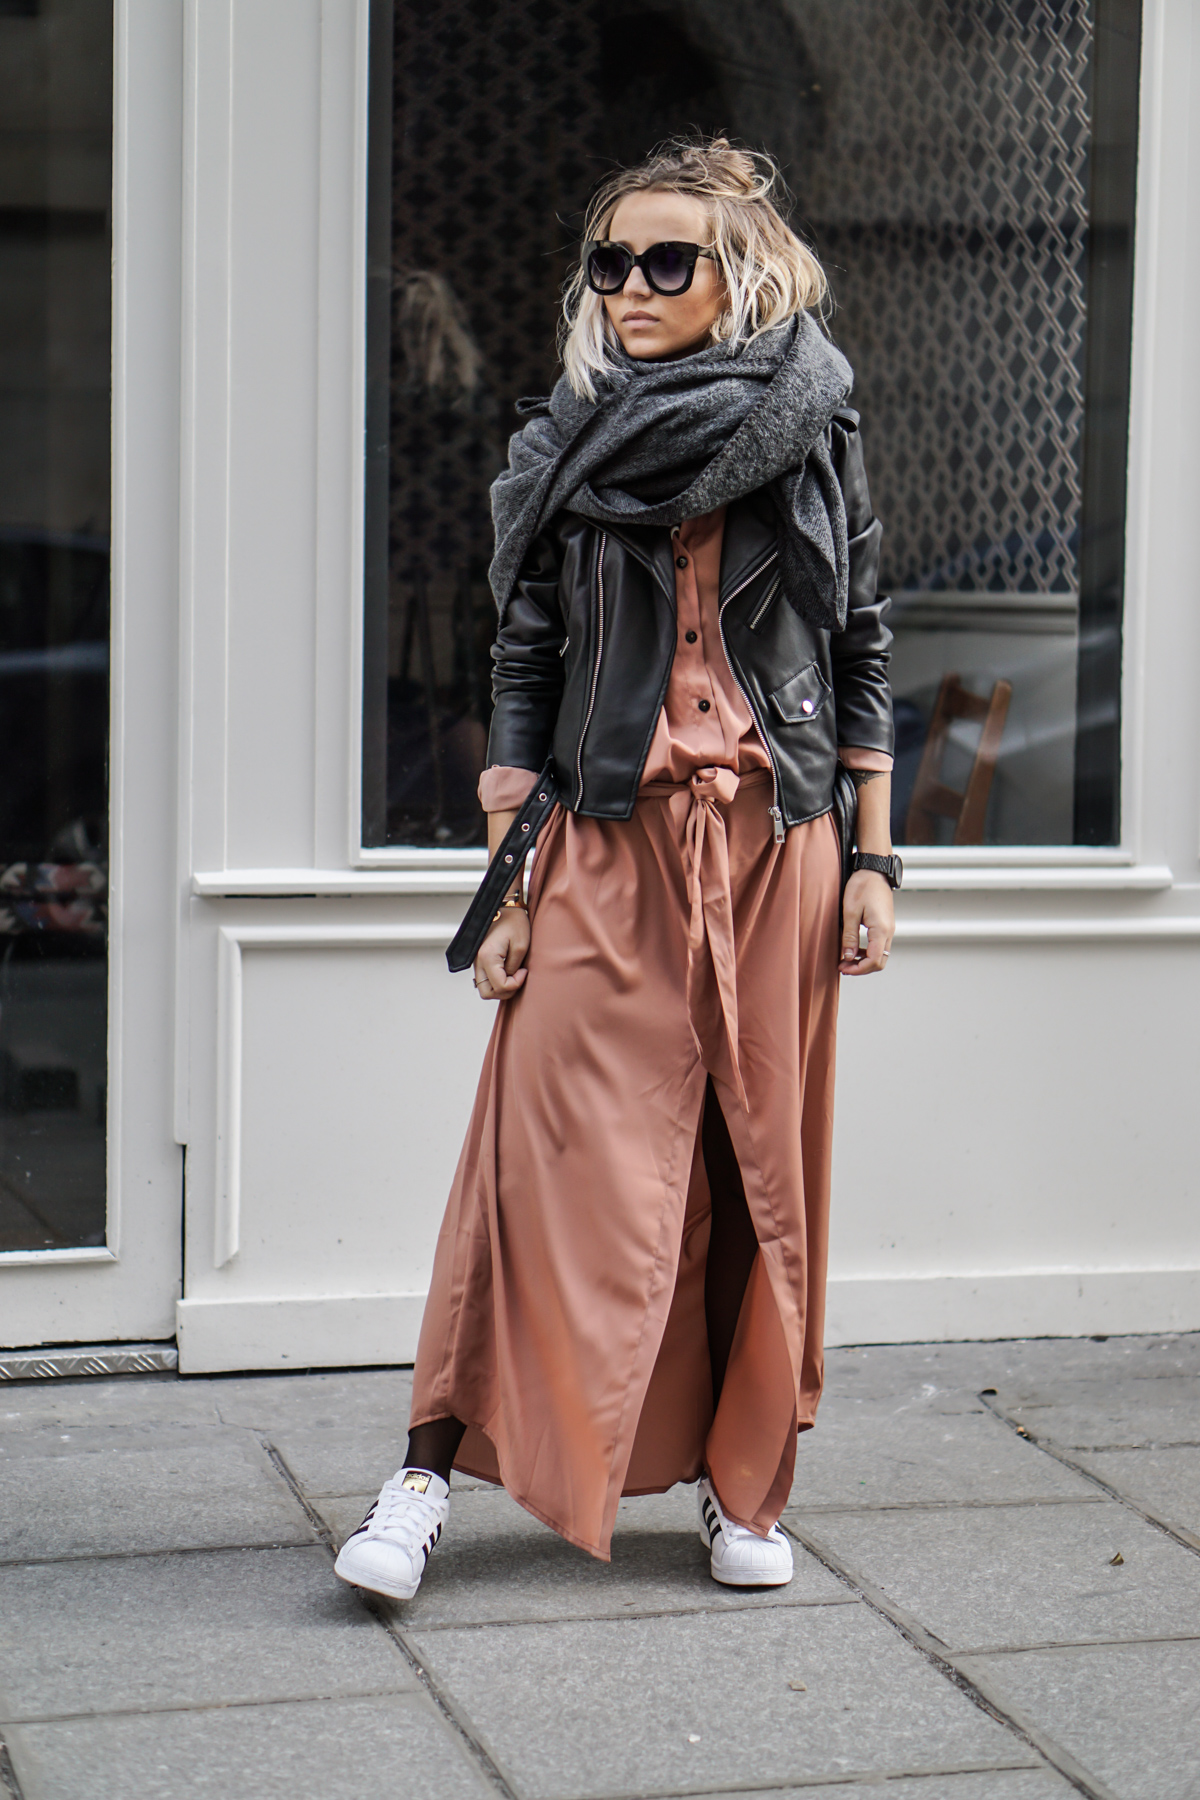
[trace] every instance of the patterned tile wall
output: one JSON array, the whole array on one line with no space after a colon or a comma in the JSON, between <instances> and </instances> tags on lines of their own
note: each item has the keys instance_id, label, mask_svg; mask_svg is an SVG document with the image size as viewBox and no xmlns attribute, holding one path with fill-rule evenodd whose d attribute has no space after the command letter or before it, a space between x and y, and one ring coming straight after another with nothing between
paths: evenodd
<instances>
[{"instance_id":1,"label":"patterned tile wall","mask_svg":"<svg viewBox=\"0 0 1200 1800\"><path fill-rule=\"evenodd\" d=\"M793 176L800 206L830 270L839 306L834 328L856 369L878 507L887 531L886 574L894 587L1067 591L1077 586L1087 235L1089 6L1079 0L794 0L815 63L832 82L819 152Z\"/></svg>"}]
</instances>

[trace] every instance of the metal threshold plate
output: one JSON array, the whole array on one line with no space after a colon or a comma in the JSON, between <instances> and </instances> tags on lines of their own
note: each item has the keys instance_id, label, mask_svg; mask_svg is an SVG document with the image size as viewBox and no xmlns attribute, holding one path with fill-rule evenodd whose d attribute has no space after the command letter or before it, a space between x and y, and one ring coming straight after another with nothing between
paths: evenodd
<instances>
[{"instance_id":1,"label":"metal threshold plate","mask_svg":"<svg viewBox=\"0 0 1200 1800\"><path fill-rule=\"evenodd\" d=\"M143 1343L0 1350L0 1382L25 1380L174 1372L178 1369L178 1352L174 1343Z\"/></svg>"}]
</instances>

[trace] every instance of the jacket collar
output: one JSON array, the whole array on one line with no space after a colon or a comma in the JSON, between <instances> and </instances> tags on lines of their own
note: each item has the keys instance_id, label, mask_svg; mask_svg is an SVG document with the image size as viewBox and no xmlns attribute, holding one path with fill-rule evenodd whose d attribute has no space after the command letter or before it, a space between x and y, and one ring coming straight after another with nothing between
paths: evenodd
<instances>
[{"instance_id":1,"label":"jacket collar","mask_svg":"<svg viewBox=\"0 0 1200 1800\"><path fill-rule=\"evenodd\" d=\"M774 505L765 492L731 503L726 510L719 583L719 602L723 601L777 549L778 535ZM674 607L675 579L672 543L666 527L608 523L594 527L620 542L652 574Z\"/></svg>"}]
</instances>

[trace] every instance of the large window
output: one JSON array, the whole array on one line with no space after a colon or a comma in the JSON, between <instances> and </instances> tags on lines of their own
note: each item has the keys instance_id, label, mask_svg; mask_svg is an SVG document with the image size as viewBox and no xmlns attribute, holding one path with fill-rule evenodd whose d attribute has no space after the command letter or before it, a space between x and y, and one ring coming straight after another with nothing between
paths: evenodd
<instances>
[{"instance_id":1,"label":"large window","mask_svg":"<svg viewBox=\"0 0 1200 1800\"><path fill-rule=\"evenodd\" d=\"M512 403L553 383L556 307L588 190L613 160L635 160L670 131L719 128L778 157L795 196L794 224L814 242L834 285L833 332L852 362L875 506L884 523L884 585L892 593L898 746L893 823L897 842L1110 845L1119 839L1119 705L1139 14L1130 0L695 0L640 8L627 0L447 1L437 8L373 0L364 843L460 846L484 841L474 790L486 743L494 611L485 580L491 540L486 490L518 421Z\"/></svg>"},{"instance_id":2,"label":"large window","mask_svg":"<svg viewBox=\"0 0 1200 1800\"><path fill-rule=\"evenodd\" d=\"M9 0L0 6L0 660L0 1253L103 1244L105 1231L106 987L112 16L110 0Z\"/></svg>"}]
</instances>

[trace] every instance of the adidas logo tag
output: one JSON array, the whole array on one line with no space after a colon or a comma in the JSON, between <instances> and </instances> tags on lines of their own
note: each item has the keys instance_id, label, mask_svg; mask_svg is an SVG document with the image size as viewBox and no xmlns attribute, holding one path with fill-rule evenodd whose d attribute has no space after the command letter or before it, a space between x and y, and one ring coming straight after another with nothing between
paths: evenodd
<instances>
[{"instance_id":1,"label":"adidas logo tag","mask_svg":"<svg viewBox=\"0 0 1200 1800\"><path fill-rule=\"evenodd\" d=\"M410 1471L405 1477L401 1485L403 1489L423 1494L427 1491L432 1477L427 1471Z\"/></svg>"}]
</instances>

